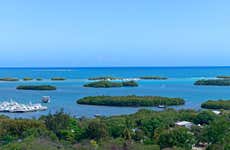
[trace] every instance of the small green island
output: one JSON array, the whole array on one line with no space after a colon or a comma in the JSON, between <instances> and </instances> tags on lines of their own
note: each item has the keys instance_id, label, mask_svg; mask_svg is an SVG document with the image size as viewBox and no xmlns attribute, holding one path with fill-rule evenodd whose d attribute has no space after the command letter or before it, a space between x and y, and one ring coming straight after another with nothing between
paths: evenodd
<instances>
[{"instance_id":1,"label":"small green island","mask_svg":"<svg viewBox=\"0 0 230 150\"><path fill-rule=\"evenodd\" d=\"M194 83L194 85L198 85L213 86L230 86L230 80L224 79L206 79L208 80L203 79L201 80L199 80Z\"/></svg>"},{"instance_id":2,"label":"small green island","mask_svg":"<svg viewBox=\"0 0 230 150\"><path fill-rule=\"evenodd\" d=\"M100 77L93 77L87 79L89 80L120 80L123 78L119 78L110 76L104 76Z\"/></svg>"},{"instance_id":3,"label":"small green island","mask_svg":"<svg viewBox=\"0 0 230 150\"><path fill-rule=\"evenodd\" d=\"M53 81L62 81L66 80L66 78L60 77L54 77L50 79Z\"/></svg>"},{"instance_id":4,"label":"small green island","mask_svg":"<svg viewBox=\"0 0 230 150\"><path fill-rule=\"evenodd\" d=\"M37 81L42 81L44 79L40 78L36 78Z\"/></svg>"},{"instance_id":5,"label":"small green island","mask_svg":"<svg viewBox=\"0 0 230 150\"><path fill-rule=\"evenodd\" d=\"M56 87L55 86L47 85L19 85L21 86L17 86L16 89L21 90L56 90Z\"/></svg>"},{"instance_id":6,"label":"small green island","mask_svg":"<svg viewBox=\"0 0 230 150\"><path fill-rule=\"evenodd\" d=\"M209 100L209 101L202 103L201 107L203 108L210 109L221 109L230 110L230 100L216 100L218 101Z\"/></svg>"},{"instance_id":7,"label":"small green island","mask_svg":"<svg viewBox=\"0 0 230 150\"><path fill-rule=\"evenodd\" d=\"M27 77L23 78L24 81L29 81L33 80L33 78Z\"/></svg>"},{"instance_id":8,"label":"small green island","mask_svg":"<svg viewBox=\"0 0 230 150\"><path fill-rule=\"evenodd\" d=\"M142 76L144 77L140 77L140 79L145 80L167 80L168 78L167 77L153 76Z\"/></svg>"},{"instance_id":9,"label":"small green island","mask_svg":"<svg viewBox=\"0 0 230 150\"><path fill-rule=\"evenodd\" d=\"M14 78L8 77L6 78L0 78L0 81L19 81L19 79L18 78Z\"/></svg>"},{"instance_id":10,"label":"small green island","mask_svg":"<svg viewBox=\"0 0 230 150\"><path fill-rule=\"evenodd\" d=\"M103 80L104 81L100 81L88 83L83 86L85 87L100 88L107 88L122 87L137 87L138 85L138 83L134 81L118 82L114 82Z\"/></svg>"},{"instance_id":11,"label":"small green island","mask_svg":"<svg viewBox=\"0 0 230 150\"><path fill-rule=\"evenodd\" d=\"M218 76L215 78L226 79L230 79L230 76L222 75Z\"/></svg>"},{"instance_id":12,"label":"small green island","mask_svg":"<svg viewBox=\"0 0 230 150\"><path fill-rule=\"evenodd\" d=\"M170 106L177 105L181 105L185 104L185 100L180 98L172 98L156 96L138 96L132 95L130 96L97 96L85 97L77 101L78 104L93 105L113 106L125 106L129 107L148 106L157 106L161 105Z\"/></svg>"}]
</instances>

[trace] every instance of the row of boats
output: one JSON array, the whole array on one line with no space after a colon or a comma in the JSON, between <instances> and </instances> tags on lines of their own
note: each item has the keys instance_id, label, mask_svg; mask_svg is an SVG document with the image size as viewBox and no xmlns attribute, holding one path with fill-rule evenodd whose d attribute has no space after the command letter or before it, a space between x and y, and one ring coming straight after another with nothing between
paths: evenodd
<instances>
[{"instance_id":1,"label":"row of boats","mask_svg":"<svg viewBox=\"0 0 230 150\"><path fill-rule=\"evenodd\" d=\"M8 101L5 101L1 103L0 104L0 112L18 113L32 112L39 111L44 111L48 109L48 107L44 106L43 105L39 103L35 104L30 103L28 104L22 104L12 100ZM50 101L50 97L46 96L42 97L42 102L45 103L51 102Z\"/></svg>"}]
</instances>

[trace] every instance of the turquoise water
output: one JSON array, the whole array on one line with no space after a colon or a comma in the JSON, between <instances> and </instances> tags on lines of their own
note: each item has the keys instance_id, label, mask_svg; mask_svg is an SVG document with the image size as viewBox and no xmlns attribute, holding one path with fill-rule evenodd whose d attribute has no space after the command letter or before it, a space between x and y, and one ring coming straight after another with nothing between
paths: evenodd
<instances>
[{"instance_id":1,"label":"turquoise water","mask_svg":"<svg viewBox=\"0 0 230 150\"><path fill-rule=\"evenodd\" d=\"M50 104L46 104L48 107L48 111L17 114L2 113L11 117L21 117L25 118L38 117L46 114L50 112L52 113L61 109L62 108L69 114L79 117L83 116L90 117L94 116L95 114L99 114L107 116L133 113L142 108L118 107L92 106L80 105L76 104L76 100L85 96L106 95L129 95L133 94L138 95L152 95L157 96L180 97L186 99L186 104L183 106L173 107L177 109L187 108L200 109L200 103L209 99L230 99L230 87L220 87L194 86L193 84L196 80L206 78L213 78L218 75L230 75L230 67L137 67L131 68L128 67L124 68L45 68L4 68L0 69L0 77L19 77L17 78L32 77L34 78L41 77L45 79L42 81L34 81L4 82L0 82L0 101L13 99L21 103L29 103L30 101L34 103L41 101L41 97L47 95L52 97L52 100ZM138 81L140 86L132 88L117 88L103 89L85 88L81 86L89 81L86 78L100 76L109 76L107 75L128 78L133 78L142 76L155 75L169 77L169 80L160 81L148 80L142 80ZM15 89L15 87L24 84L50 84L58 87L57 91L19 91ZM49 81L53 77L64 77L69 79L65 81ZM158 110L158 108L152 107L147 107L150 109Z\"/></svg>"}]
</instances>

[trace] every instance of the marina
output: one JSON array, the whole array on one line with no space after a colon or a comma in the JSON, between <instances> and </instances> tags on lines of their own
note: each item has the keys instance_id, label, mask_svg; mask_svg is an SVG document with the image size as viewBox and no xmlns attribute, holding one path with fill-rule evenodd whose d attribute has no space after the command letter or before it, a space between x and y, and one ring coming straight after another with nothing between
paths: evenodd
<instances>
[{"instance_id":1,"label":"marina","mask_svg":"<svg viewBox=\"0 0 230 150\"><path fill-rule=\"evenodd\" d=\"M42 106L42 105L38 103L39 104L35 104L29 103L31 104L21 104L15 101L11 100L9 101L5 101L1 103L0 104L0 112L16 113L24 113L28 112L43 111L49 109L45 106Z\"/></svg>"}]
</instances>

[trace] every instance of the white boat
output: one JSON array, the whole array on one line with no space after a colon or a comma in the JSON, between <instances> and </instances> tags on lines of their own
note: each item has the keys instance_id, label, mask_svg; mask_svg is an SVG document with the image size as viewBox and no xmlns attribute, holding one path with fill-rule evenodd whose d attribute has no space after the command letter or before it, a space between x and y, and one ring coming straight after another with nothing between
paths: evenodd
<instances>
[{"instance_id":1,"label":"white boat","mask_svg":"<svg viewBox=\"0 0 230 150\"><path fill-rule=\"evenodd\" d=\"M43 96L42 98L42 102L45 103L50 103L50 101L51 97L49 96Z\"/></svg>"},{"instance_id":2,"label":"white boat","mask_svg":"<svg viewBox=\"0 0 230 150\"><path fill-rule=\"evenodd\" d=\"M1 103L0 104L0 112L3 112L18 113L30 112L37 111L43 111L49 109L45 106L40 105L42 104L34 104L30 103L29 105L24 104L20 104L16 102L11 100L10 102L5 101Z\"/></svg>"},{"instance_id":3,"label":"white boat","mask_svg":"<svg viewBox=\"0 0 230 150\"><path fill-rule=\"evenodd\" d=\"M166 108L166 106L164 105L159 105L158 108Z\"/></svg>"}]
</instances>

